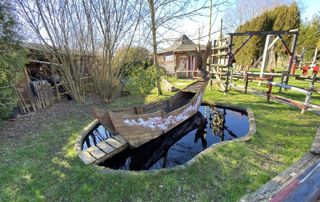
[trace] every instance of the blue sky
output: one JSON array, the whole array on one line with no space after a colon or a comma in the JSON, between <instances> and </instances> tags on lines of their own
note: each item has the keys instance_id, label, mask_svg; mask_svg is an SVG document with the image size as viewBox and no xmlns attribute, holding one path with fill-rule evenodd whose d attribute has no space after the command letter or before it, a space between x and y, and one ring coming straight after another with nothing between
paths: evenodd
<instances>
[{"instance_id":1,"label":"blue sky","mask_svg":"<svg viewBox=\"0 0 320 202\"><path fill-rule=\"evenodd\" d=\"M300 3L302 3L305 10L305 11L301 12L303 20L304 19L306 18L310 18L316 13L318 12L316 11L320 11L320 0L303 0L305 1L300 1Z\"/></svg>"},{"instance_id":2,"label":"blue sky","mask_svg":"<svg viewBox=\"0 0 320 202\"><path fill-rule=\"evenodd\" d=\"M182 33L185 34L195 42L197 41L196 38L198 38L198 31L199 27L202 31L202 35L207 35L208 31L208 17L197 17L197 19L191 19L193 20L187 19L183 20L176 24L177 28L180 32L181 33L173 32L167 32L162 36L166 39L172 39L160 44L160 47L163 48L170 46L172 44L172 40L177 38L181 36ZM298 0L298 4L302 9L301 15L303 20L307 18L310 19L313 15L319 11L320 11L320 0ZM212 31L216 31L219 29L220 25L220 20L222 16L223 18L223 13L219 13L214 24L213 25ZM202 38L201 43L206 43L208 39L209 38L206 37ZM213 35L213 39L217 36ZM262 0L256 0L259 1L264 1Z\"/></svg>"}]
</instances>

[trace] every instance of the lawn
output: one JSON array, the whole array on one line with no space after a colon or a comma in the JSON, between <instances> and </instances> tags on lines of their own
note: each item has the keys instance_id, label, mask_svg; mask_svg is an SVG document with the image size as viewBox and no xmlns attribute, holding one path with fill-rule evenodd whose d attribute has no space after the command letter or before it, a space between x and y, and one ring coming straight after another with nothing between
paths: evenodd
<instances>
[{"instance_id":1,"label":"lawn","mask_svg":"<svg viewBox=\"0 0 320 202\"><path fill-rule=\"evenodd\" d=\"M36 132L29 134L25 134L17 143L10 140L1 140L0 145L1 149L0 158L0 201L69 201L191 201L237 201L244 195L255 190L296 161L309 149L314 137L317 127L320 123L319 117L311 113L300 114L300 110L275 102L267 103L265 99L252 95L231 91L227 96L216 90L207 89L204 99L219 102L227 103L250 108L254 111L257 124L257 132L249 142L233 142L222 147L218 147L213 151L201 157L199 161L186 169L177 171L169 170L155 174L147 173L135 173L126 175L117 173L107 174L100 173L94 166L85 166L77 157L74 148L75 141L82 129L93 120L93 116L89 113L73 116L66 116L64 120L59 119L49 122ZM163 97L157 97L152 90L151 95L145 97L139 96L129 96L121 98L106 106L109 107L122 107L145 102L149 102L164 98L172 94L168 92ZM191 81L170 80L181 87ZM76 110L86 106L74 103Z\"/></svg>"},{"instance_id":2,"label":"lawn","mask_svg":"<svg viewBox=\"0 0 320 202\"><path fill-rule=\"evenodd\" d=\"M293 99L299 101L304 102L307 95L291 90L282 89L282 93L279 93L279 87L273 86L273 88L272 92L274 95L278 95ZM295 78L291 77L290 78L288 84L295 87L304 88L306 89L309 88L310 82L308 81L296 80ZM248 84L249 88L250 88L266 92L267 90L267 86L265 85L261 85L259 86L257 81L255 82L249 82ZM320 93L313 93L311 101L311 105L312 104L320 105ZM237 84L243 86L245 85L243 80L241 79L233 82ZM320 83L316 82L315 83L315 87L318 91L320 88ZM281 79L281 78L276 77L274 80L275 82L280 83Z\"/></svg>"}]
</instances>

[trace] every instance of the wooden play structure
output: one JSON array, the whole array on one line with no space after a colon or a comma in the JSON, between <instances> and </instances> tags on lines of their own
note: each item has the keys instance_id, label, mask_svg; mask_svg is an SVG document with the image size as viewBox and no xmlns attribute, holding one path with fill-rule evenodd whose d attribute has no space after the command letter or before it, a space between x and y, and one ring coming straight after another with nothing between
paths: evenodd
<instances>
[{"instance_id":1,"label":"wooden play structure","mask_svg":"<svg viewBox=\"0 0 320 202\"><path fill-rule=\"evenodd\" d=\"M257 31L234 33L230 33L230 38L228 43L226 72L219 72L214 68L212 73L215 77L217 83L223 83L224 85L220 85L221 89L226 93L232 88L244 90L246 94L248 91L249 81L254 82L258 82L259 85L267 85L267 91L263 93L267 98L268 102L272 98L291 104L301 109L302 113L308 108L315 108L319 110L320 106L314 105L310 103L313 93L319 93L319 90L315 88L315 83L319 82L320 78L317 76L319 67L315 66L317 65L318 52L316 48L314 56L310 66L314 67L312 76L293 75L295 71L291 68L296 68L296 55L295 53L299 31L295 28L294 30L284 31L283 30L277 31ZM263 53L253 64L251 67L255 67L261 62L260 72L240 71L236 72L234 68L235 58L236 54L246 45L253 36L266 36L266 40ZM268 61L269 53L272 48L279 40L283 47L288 54L289 60L286 70L281 72L276 72L272 70L270 72L266 72ZM272 94L272 90L274 86L278 87L280 93L283 89L293 91L306 95L304 102L295 101L284 97ZM294 86L288 84L290 76L294 76L295 79L304 80L310 82L309 88L304 89ZM247 36L247 38L243 41L241 45L234 50L233 39L238 36ZM287 44L283 39L284 35L288 36L292 36L292 46L290 49ZM238 85L232 81L242 79L244 83L244 86ZM280 78L280 82L275 82L274 78ZM250 91L261 95L261 93L252 90Z\"/></svg>"},{"instance_id":2,"label":"wooden play structure","mask_svg":"<svg viewBox=\"0 0 320 202\"><path fill-rule=\"evenodd\" d=\"M225 85L224 81L227 69L227 65L228 55L227 53L228 49L228 45L229 37L223 35L222 29L223 25L223 21L221 19L220 30L218 38L213 41L212 51L211 58L209 58L209 62L207 71L209 72L210 84L212 87L213 83L217 83L223 91L225 89Z\"/></svg>"},{"instance_id":3,"label":"wooden play structure","mask_svg":"<svg viewBox=\"0 0 320 202\"><path fill-rule=\"evenodd\" d=\"M261 60L260 78L263 78L265 74L269 52L274 45L279 41L280 41L282 45L288 54L289 56L289 62L286 70L287 74L284 75L281 81L281 85L282 83L288 84L290 73L294 58L299 32L296 28L295 30L283 31L285 30L273 31L253 31L245 32L229 33L230 37L230 41L228 45L228 57L227 68L226 79L225 83L226 87L224 92L227 93L229 89L229 84L232 83L234 69L235 57L238 52L246 45L253 36L266 36L266 41L263 53L263 55L258 58L253 64L252 66L256 66ZM233 43L234 37L238 36L248 36L237 49L233 50ZM287 44L282 37L285 35L293 36L291 50Z\"/></svg>"}]
</instances>

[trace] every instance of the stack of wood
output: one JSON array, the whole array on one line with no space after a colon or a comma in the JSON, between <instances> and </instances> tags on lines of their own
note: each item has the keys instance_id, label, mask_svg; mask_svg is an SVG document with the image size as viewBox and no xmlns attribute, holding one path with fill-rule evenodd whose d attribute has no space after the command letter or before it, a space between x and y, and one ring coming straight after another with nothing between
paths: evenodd
<instances>
[{"instance_id":1,"label":"stack of wood","mask_svg":"<svg viewBox=\"0 0 320 202\"><path fill-rule=\"evenodd\" d=\"M31 111L36 111L43 108L46 108L52 105L54 101L54 96L52 87L49 82L48 83L45 79L40 81L34 81L27 84L24 88L16 89L17 90L17 94L20 100L19 99L18 105L21 110L23 113L27 113Z\"/></svg>"}]
</instances>

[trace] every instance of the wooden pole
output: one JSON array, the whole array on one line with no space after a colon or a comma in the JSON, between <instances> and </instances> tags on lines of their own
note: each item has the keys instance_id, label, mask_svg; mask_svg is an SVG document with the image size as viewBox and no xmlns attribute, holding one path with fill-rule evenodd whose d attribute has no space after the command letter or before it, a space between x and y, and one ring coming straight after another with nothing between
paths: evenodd
<instances>
[{"instance_id":1,"label":"wooden pole","mask_svg":"<svg viewBox=\"0 0 320 202\"><path fill-rule=\"evenodd\" d=\"M271 49L276 43L279 39L278 35L270 44L268 47L268 51L271 50ZM261 55L254 63L250 68L253 68L257 66L259 62L263 59L263 55Z\"/></svg>"},{"instance_id":2,"label":"wooden pole","mask_svg":"<svg viewBox=\"0 0 320 202\"><path fill-rule=\"evenodd\" d=\"M61 100L61 98L58 86L57 85L56 81L54 77L54 75L56 71L55 72L55 67L52 65L50 65L51 69L50 67L51 71L53 78L52 78L54 82L54 86L57 96L58 100Z\"/></svg>"},{"instance_id":3,"label":"wooden pole","mask_svg":"<svg viewBox=\"0 0 320 202\"><path fill-rule=\"evenodd\" d=\"M299 64L299 68L300 70L303 66L303 63L306 50L306 49L304 46L302 49L301 56Z\"/></svg>"},{"instance_id":4,"label":"wooden pole","mask_svg":"<svg viewBox=\"0 0 320 202\"><path fill-rule=\"evenodd\" d=\"M272 35L267 35L264 49L262 61L260 73L260 78L263 78L264 76L264 72L265 72L268 60L268 54L269 50L268 52L269 49L268 49L271 39ZM261 86L261 83L260 84Z\"/></svg>"},{"instance_id":5,"label":"wooden pole","mask_svg":"<svg viewBox=\"0 0 320 202\"><path fill-rule=\"evenodd\" d=\"M312 77L310 83L310 89L312 90L316 89L315 88L314 84L316 80L316 75L318 74L314 73L313 72Z\"/></svg>"},{"instance_id":6,"label":"wooden pole","mask_svg":"<svg viewBox=\"0 0 320 202\"><path fill-rule=\"evenodd\" d=\"M308 91L306 98L305 97L304 107L301 112L302 113L304 113L306 109L306 106L310 103L313 92L311 90L309 93Z\"/></svg>"},{"instance_id":7,"label":"wooden pole","mask_svg":"<svg viewBox=\"0 0 320 202\"><path fill-rule=\"evenodd\" d=\"M249 77L249 73L247 72L246 71L245 78L245 93L247 93L248 85L249 78L247 77Z\"/></svg>"},{"instance_id":8,"label":"wooden pole","mask_svg":"<svg viewBox=\"0 0 320 202\"><path fill-rule=\"evenodd\" d=\"M316 48L314 53L313 62L312 60L312 65L315 65L317 62L318 49Z\"/></svg>"},{"instance_id":9,"label":"wooden pole","mask_svg":"<svg viewBox=\"0 0 320 202\"><path fill-rule=\"evenodd\" d=\"M272 93L272 89L273 85L272 86L271 82L273 82L274 78L274 76L270 76L270 78L268 80L270 83L268 83L267 99L268 102L270 102L270 98Z\"/></svg>"},{"instance_id":10,"label":"wooden pole","mask_svg":"<svg viewBox=\"0 0 320 202\"><path fill-rule=\"evenodd\" d=\"M280 83L283 84L285 75L285 73L287 72L283 71L282 70L281 79ZM282 87L280 87L279 90L280 94L282 91Z\"/></svg>"},{"instance_id":11,"label":"wooden pole","mask_svg":"<svg viewBox=\"0 0 320 202\"><path fill-rule=\"evenodd\" d=\"M282 87L283 88L292 90L305 94L311 93L309 92L312 92L304 89L298 88L297 87L284 84L282 84L274 82L267 82L273 85L274 86Z\"/></svg>"},{"instance_id":12,"label":"wooden pole","mask_svg":"<svg viewBox=\"0 0 320 202\"><path fill-rule=\"evenodd\" d=\"M291 54L287 70L287 73L285 79L285 84L287 84L288 85L290 73L291 73L291 69L293 62L294 57L295 55L295 51L296 47L299 34L299 32L298 32L295 34L294 35L293 41L291 49Z\"/></svg>"},{"instance_id":13,"label":"wooden pole","mask_svg":"<svg viewBox=\"0 0 320 202\"><path fill-rule=\"evenodd\" d=\"M232 68L234 57L232 53L233 38L232 34L230 37L230 41L228 47L228 58L227 71L226 75L225 90L224 94L226 94L228 91L229 80L230 72L230 68Z\"/></svg>"}]
</instances>

